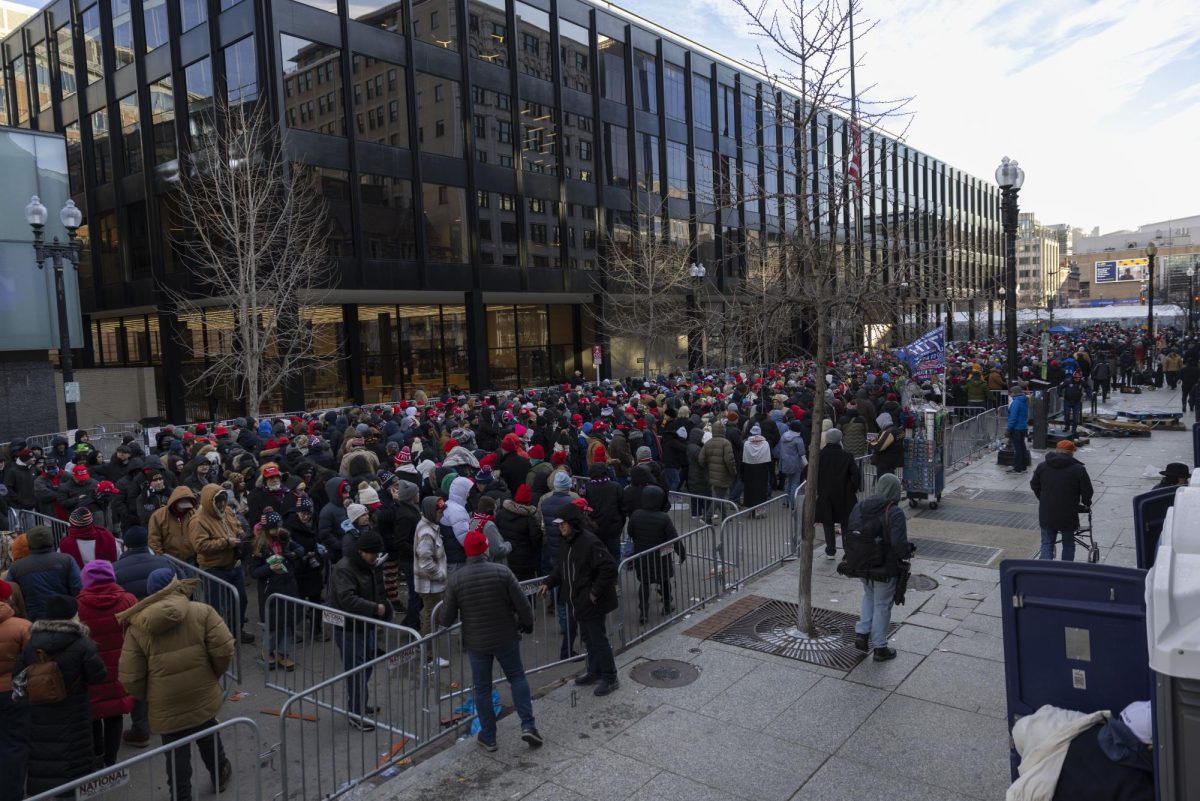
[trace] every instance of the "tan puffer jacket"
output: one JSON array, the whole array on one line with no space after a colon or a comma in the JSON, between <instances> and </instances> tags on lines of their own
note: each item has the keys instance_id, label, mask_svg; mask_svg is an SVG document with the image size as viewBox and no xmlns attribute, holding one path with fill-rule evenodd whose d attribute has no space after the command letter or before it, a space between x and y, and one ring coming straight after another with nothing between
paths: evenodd
<instances>
[{"instance_id":1,"label":"tan puffer jacket","mask_svg":"<svg viewBox=\"0 0 1200 801\"><path fill-rule=\"evenodd\" d=\"M29 643L31 622L16 615L12 606L5 602L0 602L0 693L8 694L11 690L12 671L16 660Z\"/></svg>"},{"instance_id":2,"label":"tan puffer jacket","mask_svg":"<svg viewBox=\"0 0 1200 801\"><path fill-rule=\"evenodd\" d=\"M167 554L183 561L191 561L195 556L195 550L187 534L188 521L197 513L195 507L181 515L177 514L176 504L182 500L190 500L195 504L195 496L190 487L181 484L171 492L167 505L154 511L148 520L149 546L157 555Z\"/></svg>"},{"instance_id":3,"label":"tan puffer jacket","mask_svg":"<svg viewBox=\"0 0 1200 801\"><path fill-rule=\"evenodd\" d=\"M218 511L215 502L216 495L224 491L219 485L211 484L202 488L200 496L200 507L192 516L187 525L188 536L195 551L198 566L203 569L215 568L228 569L233 568L239 559L240 548L239 541L242 531L234 512L227 506L223 517Z\"/></svg>"},{"instance_id":4,"label":"tan puffer jacket","mask_svg":"<svg viewBox=\"0 0 1200 801\"><path fill-rule=\"evenodd\" d=\"M117 615L118 622L129 625L119 663L119 678L126 691L134 697L147 702L150 728L154 733L169 734L198 726L214 718L223 705L224 695L219 680L233 658L236 647L233 636L213 607L189 599L199 583L196 579L172 580L171 584Z\"/></svg>"}]
</instances>

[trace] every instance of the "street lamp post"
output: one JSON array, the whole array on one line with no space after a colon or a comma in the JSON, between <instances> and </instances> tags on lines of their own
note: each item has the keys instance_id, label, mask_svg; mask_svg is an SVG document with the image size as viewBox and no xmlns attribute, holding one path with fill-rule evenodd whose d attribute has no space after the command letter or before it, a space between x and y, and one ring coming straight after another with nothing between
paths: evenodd
<instances>
[{"instance_id":1,"label":"street lamp post","mask_svg":"<svg viewBox=\"0 0 1200 801\"><path fill-rule=\"evenodd\" d=\"M1147 244L1145 251L1148 261L1148 275L1147 298L1148 309L1147 316L1147 342L1146 346L1147 360L1147 366L1153 367L1154 361L1155 342L1153 313L1154 309L1154 277L1157 248L1156 244L1152 241Z\"/></svg>"},{"instance_id":2,"label":"street lamp post","mask_svg":"<svg viewBox=\"0 0 1200 801\"><path fill-rule=\"evenodd\" d=\"M1007 344L1007 369L1009 384L1015 383L1017 376L1017 338L1016 241L1019 213L1017 196L1023 184L1024 172L1017 162L1005 156L996 171L995 177L1002 191L1002 205L1003 227L1006 237L1006 270L1004 291Z\"/></svg>"},{"instance_id":3,"label":"street lamp post","mask_svg":"<svg viewBox=\"0 0 1200 801\"><path fill-rule=\"evenodd\" d=\"M1195 266L1188 268L1186 272L1189 279L1189 293L1188 316L1186 329L1189 335L1193 332L1193 323L1195 292L1195 283L1194 279L1196 272Z\"/></svg>"},{"instance_id":4,"label":"street lamp post","mask_svg":"<svg viewBox=\"0 0 1200 801\"><path fill-rule=\"evenodd\" d=\"M700 322L700 293L703 288L706 275L706 269L703 263L693 263L690 267L689 272L692 282L692 287L688 296L692 329L688 338L688 370L693 371L701 370L703 363L703 332Z\"/></svg>"},{"instance_id":5,"label":"street lamp post","mask_svg":"<svg viewBox=\"0 0 1200 801\"><path fill-rule=\"evenodd\" d=\"M75 234L82 223L82 213L69 198L60 212L60 219L67 232L68 240L67 244L60 244L57 235L50 244L45 243L43 229L48 217L47 209L35 194L25 209L26 219L33 230L35 257L39 269L43 269L46 260L51 259L55 278L59 341L59 359L63 377L66 424L68 429L78 428L76 402L72 400L74 386L73 361L70 338L64 275L64 259L78 271L80 247Z\"/></svg>"}]
</instances>

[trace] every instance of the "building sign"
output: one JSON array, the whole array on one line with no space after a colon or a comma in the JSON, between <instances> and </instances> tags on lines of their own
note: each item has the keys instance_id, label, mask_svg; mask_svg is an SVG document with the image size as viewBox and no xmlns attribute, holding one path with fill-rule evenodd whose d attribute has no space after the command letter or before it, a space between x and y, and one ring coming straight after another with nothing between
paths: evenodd
<instances>
[{"instance_id":1,"label":"building sign","mask_svg":"<svg viewBox=\"0 0 1200 801\"><path fill-rule=\"evenodd\" d=\"M1140 282L1146 279L1148 268L1148 258L1143 258L1114 260L1095 262L1095 284L1104 283L1127 282L1133 281Z\"/></svg>"},{"instance_id":2,"label":"building sign","mask_svg":"<svg viewBox=\"0 0 1200 801\"><path fill-rule=\"evenodd\" d=\"M603 358L603 349L602 345L597 344L592 346L592 357L594 365L598 365L602 364Z\"/></svg>"}]
</instances>

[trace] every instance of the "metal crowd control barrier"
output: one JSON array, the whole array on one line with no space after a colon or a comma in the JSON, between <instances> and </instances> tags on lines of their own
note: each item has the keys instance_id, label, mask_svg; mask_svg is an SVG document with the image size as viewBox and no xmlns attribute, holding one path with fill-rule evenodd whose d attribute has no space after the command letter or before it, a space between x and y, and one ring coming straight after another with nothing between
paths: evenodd
<instances>
[{"instance_id":1,"label":"metal crowd control barrier","mask_svg":"<svg viewBox=\"0 0 1200 801\"><path fill-rule=\"evenodd\" d=\"M54 536L55 548L57 548L62 538L66 536L68 528L68 522L30 510L9 509L9 522L11 530L25 532L36 526L45 526L51 529Z\"/></svg>"},{"instance_id":2,"label":"metal crowd control barrier","mask_svg":"<svg viewBox=\"0 0 1200 801\"><path fill-rule=\"evenodd\" d=\"M678 534L683 534L700 529L709 524L716 525L719 520L723 520L737 512L738 506L733 500L676 491L669 494L671 518Z\"/></svg>"},{"instance_id":3,"label":"metal crowd control barrier","mask_svg":"<svg viewBox=\"0 0 1200 801\"><path fill-rule=\"evenodd\" d=\"M785 504L786 496L781 494L771 498L762 504L740 511L722 521L719 535L726 571L725 586L736 587L779 565L795 552L793 545L795 538L795 516Z\"/></svg>"},{"instance_id":4,"label":"metal crowd control barrier","mask_svg":"<svg viewBox=\"0 0 1200 801\"><path fill-rule=\"evenodd\" d=\"M206 763L209 759L216 765L211 738L219 737L221 755L233 765L230 778L220 797L226 801L264 801L261 742L257 725L250 718L238 717L218 724L212 728L187 736L169 744L150 749L104 769L67 782L52 790L30 797L25 801L49 801L63 797L84 799L102 796L109 801L141 801L152 798L194 797L192 792L172 792L171 784L173 777L167 766L176 755L186 754L192 768L192 785L203 787L211 786ZM193 743L198 753L192 753Z\"/></svg>"},{"instance_id":5,"label":"metal crowd control barrier","mask_svg":"<svg viewBox=\"0 0 1200 801\"><path fill-rule=\"evenodd\" d=\"M232 584L215 576L195 566L167 554L162 554L172 565L179 579L195 578L199 580L199 588L193 595L191 599L207 603L217 611L234 637L235 644L239 643L242 629L240 599L238 589ZM235 648L234 657L224 675L231 681L240 684L242 679L241 662L241 649L239 645Z\"/></svg>"},{"instance_id":6,"label":"metal crowd control barrier","mask_svg":"<svg viewBox=\"0 0 1200 801\"><path fill-rule=\"evenodd\" d=\"M872 456L869 455L856 458L856 465L859 470L861 479L859 488L856 494L857 499L861 500L873 494L876 480L878 476L878 469L870 460Z\"/></svg>"},{"instance_id":7,"label":"metal crowd control barrier","mask_svg":"<svg viewBox=\"0 0 1200 801\"><path fill-rule=\"evenodd\" d=\"M944 466L949 469L963 466L988 448L1004 432L1002 416L1006 413L1005 409L995 408L981 413L950 427L945 431L943 451L944 455Z\"/></svg>"},{"instance_id":8,"label":"metal crowd control barrier","mask_svg":"<svg viewBox=\"0 0 1200 801\"><path fill-rule=\"evenodd\" d=\"M620 604L616 613L616 626L622 648L635 644L724 594L728 583L726 559L722 552L719 528L706 524L650 550L636 553L621 561L618 570Z\"/></svg>"},{"instance_id":9,"label":"metal crowd control barrier","mask_svg":"<svg viewBox=\"0 0 1200 801\"><path fill-rule=\"evenodd\" d=\"M353 638L365 637L369 633L374 642L374 652L390 653L421 638L417 631L399 624L349 613L298 598L275 594L267 599L263 614L262 653L265 657L258 660L265 673L265 686L291 695L297 693L347 669L339 640L345 638L348 630ZM279 664L271 668L265 654L283 655L296 663L292 671Z\"/></svg>"}]
</instances>

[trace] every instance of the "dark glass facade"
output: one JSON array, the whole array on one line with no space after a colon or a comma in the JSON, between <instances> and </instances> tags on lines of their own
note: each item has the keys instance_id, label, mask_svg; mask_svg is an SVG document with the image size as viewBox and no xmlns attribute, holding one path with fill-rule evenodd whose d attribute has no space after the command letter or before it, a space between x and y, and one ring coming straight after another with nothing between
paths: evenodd
<instances>
[{"instance_id":1,"label":"dark glass facade","mask_svg":"<svg viewBox=\"0 0 1200 801\"><path fill-rule=\"evenodd\" d=\"M230 410L229 401L183 383L227 344L229 323L218 312L183 321L161 308L161 286L189 287L169 234L180 163L202 129L214 124L214 98L270 104L286 133L286 146L330 203L339 283L324 304L307 310L322 345L343 358L277 400L287 408L353 399L375 401L448 384L474 389L546 383L593 370L591 305L603 231L629 237L642 207L663 210L662 231L693 246L714 280L724 286L744 275L745 246L777 240L799 215L766 193L795 192L790 97L776 95L759 77L632 16L577 0L272 0L54 0L1 43L0 123L66 133L75 201L86 211L81 290L91 338L82 355L94 365L182 364L159 377L163 412L176 419ZM998 189L876 132L863 132L861 195L839 215L809 209L828 236L850 239L861 230L864 257L886 260L894 250L927 256L913 303L932 322L954 306L992 299L1002 261ZM848 150L849 125L836 115L822 114L810 132L815 184L826 185Z\"/></svg>"}]
</instances>

